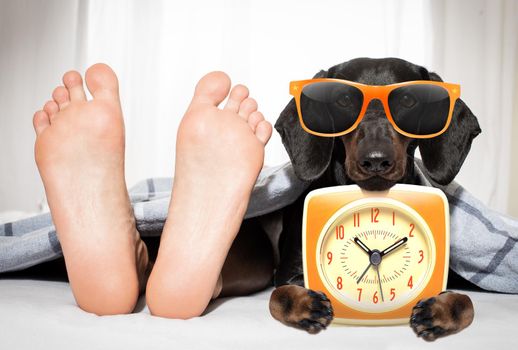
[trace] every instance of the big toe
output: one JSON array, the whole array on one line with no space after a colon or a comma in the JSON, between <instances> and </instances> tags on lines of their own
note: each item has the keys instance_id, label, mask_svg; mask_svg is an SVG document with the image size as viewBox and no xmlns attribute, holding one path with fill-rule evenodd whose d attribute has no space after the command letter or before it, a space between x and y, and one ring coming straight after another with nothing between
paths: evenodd
<instances>
[{"instance_id":1,"label":"big toe","mask_svg":"<svg viewBox=\"0 0 518 350\"><path fill-rule=\"evenodd\" d=\"M90 92L94 98L107 99L117 99L117 101L119 97L118 86L118 80L116 75L112 69L105 64L99 63L90 67L87 71L85 75L86 84Z\"/></svg>"},{"instance_id":2,"label":"big toe","mask_svg":"<svg viewBox=\"0 0 518 350\"><path fill-rule=\"evenodd\" d=\"M200 80L196 86L191 106L195 104L209 104L215 106L219 105L228 95L230 88L230 78L224 72L216 71L207 74L203 77Z\"/></svg>"}]
</instances>

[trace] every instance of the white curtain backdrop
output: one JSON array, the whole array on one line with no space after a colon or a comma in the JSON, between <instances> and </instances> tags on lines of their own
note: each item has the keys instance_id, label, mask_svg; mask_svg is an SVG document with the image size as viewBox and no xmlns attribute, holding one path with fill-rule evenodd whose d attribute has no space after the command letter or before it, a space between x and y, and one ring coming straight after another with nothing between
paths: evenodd
<instances>
[{"instance_id":1,"label":"white curtain backdrop","mask_svg":"<svg viewBox=\"0 0 518 350\"><path fill-rule=\"evenodd\" d=\"M331 1L320 2L308 0L272 1L214 0L184 1L136 1L66 0L30 1L0 0L0 106L5 113L0 116L0 153L2 160L0 175L0 210L35 210L44 195L32 157L33 138L30 121L33 111L41 107L64 71L71 69L83 71L94 62L107 62L119 75L127 138L127 180L129 185L147 177L173 175L176 130L198 79L209 70L223 70L230 75L234 83L245 83L272 125L289 99L288 81L310 77L318 71L352 58L396 56L424 66L439 73L444 80L461 84L463 98L477 116L483 129L458 179L477 196L492 207L505 212L509 208L508 195L513 167L511 141L513 94L516 88L516 50L518 14L517 1L464 0L460 1L405 0ZM266 151L266 165L275 165L289 160L278 135L275 131Z\"/></svg>"},{"instance_id":2,"label":"white curtain backdrop","mask_svg":"<svg viewBox=\"0 0 518 350\"><path fill-rule=\"evenodd\" d=\"M313 1L194 1L185 6L172 2L118 1L114 2L90 1L88 5L88 17L84 41L86 49L80 69L98 61L109 62L121 76L124 112L127 120L128 155L128 183L149 176L170 176L173 166L176 129L198 79L209 70L222 70L227 72L235 83L246 83L268 119L273 123L284 106L289 100L288 81L310 77L319 70L358 56L401 56L416 62L424 61L424 43L422 39L426 34L422 18L424 13L422 1L328 1L324 9ZM276 133L266 151L266 164L276 164L289 160Z\"/></svg>"},{"instance_id":3,"label":"white curtain backdrop","mask_svg":"<svg viewBox=\"0 0 518 350\"><path fill-rule=\"evenodd\" d=\"M513 123L513 108L516 104L515 99L518 88L518 1L463 0L459 1L435 0L430 2L431 21L433 24L432 43L426 56L431 59L431 65L446 80L458 82L462 85L462 97L478 118L483 133L475 139L471 152L457 179L462 184L490 206L503 212L510 212L518 217L518 187L509 187L513 183L518 181L511 174L518 175L518 143L511 143ZM515 128L518 124L518 114L514 114ZM508 191L513 188L514 194Z\"/></svg>"}]
</instances>

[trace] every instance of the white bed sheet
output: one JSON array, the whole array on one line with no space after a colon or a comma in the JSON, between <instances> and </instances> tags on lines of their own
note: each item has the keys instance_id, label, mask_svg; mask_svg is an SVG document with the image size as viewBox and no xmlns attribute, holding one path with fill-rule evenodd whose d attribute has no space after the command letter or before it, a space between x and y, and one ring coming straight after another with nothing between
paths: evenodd
<instances>
[{"instance_id":1,"label":"white bed sheet","mask_svg":"<svg viewBox=\"0 0 518 350\"><path fill-rule=\"evenodd\" d=\"M518 295L507 295L477 292L462 292L470 295L474 303L476 315L473 324L461 333L430 343L417 338L408 326L372 327L331 326L316 336L283 325L269 316L268 305L271 289L250 296L221 299L211 304L207 313L201 317L188 320L171 320L151 316L142 297L135 313L129 315L107 316L101 317L84 312L76 306L68 283L64 282L24 279L0 279L0 349L205 349L377 349L457 349L493 349L497 348L518 349Z\"/></svg>"}]
</instances>

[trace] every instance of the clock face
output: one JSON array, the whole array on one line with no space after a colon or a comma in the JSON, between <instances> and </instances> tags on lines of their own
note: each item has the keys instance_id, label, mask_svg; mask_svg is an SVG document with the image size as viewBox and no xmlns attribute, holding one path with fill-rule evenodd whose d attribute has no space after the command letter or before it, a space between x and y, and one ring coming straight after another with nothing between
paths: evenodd
<instances>
[{"instance_id":1,"label":"clock face","mask_svg":"<svg viewBox=\"0 0 518 350\"><path fill-rule=\"evenodd\" d=\"M317 269L321 279L330 293L344 304L356 310L367 312L387 312L401 307L417 296L428 283L435 263L435 246L430 228L417 212L408 206L398 201L386 198L364 198L351 203L337 211L327 222L320 235L317 245Z\"/></svg>"}]
</instances>

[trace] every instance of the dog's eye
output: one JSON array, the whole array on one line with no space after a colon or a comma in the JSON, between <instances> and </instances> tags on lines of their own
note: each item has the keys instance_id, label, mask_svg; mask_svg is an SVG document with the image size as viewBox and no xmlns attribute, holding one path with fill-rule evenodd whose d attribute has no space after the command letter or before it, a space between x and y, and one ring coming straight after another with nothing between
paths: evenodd
<instances>
[{"instance_id":1,"label":"dog's eye","mask_svg":"<svg viewBox=\"0 0 518 350\"><path fill-rule=\"evenodd\" d=\"M408 94L404 94L400 99L400 104L405 107L407 108L411 108L417 103L416 99L412 96Z\"/></svg>"},{"instance_id":2,"label":"dog's eye","mask_svg":"<svg viewBox=\"0 0 518 350\"><path fill-rule=\"evenodd\" d=\"M342 107L351 107L352 105L351 97L348 95L341 95L336 101L337 104Z\"/></svg>"}]
</instances>

